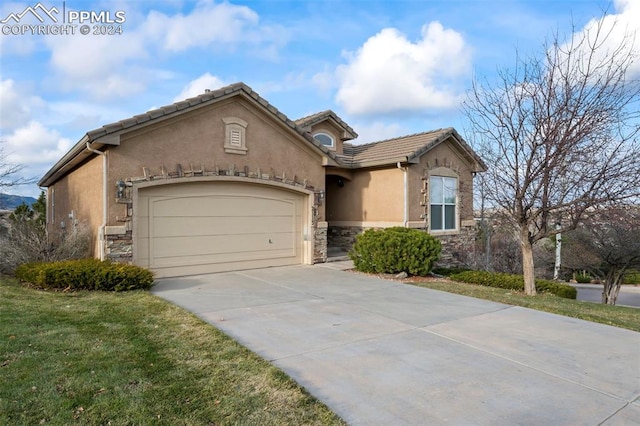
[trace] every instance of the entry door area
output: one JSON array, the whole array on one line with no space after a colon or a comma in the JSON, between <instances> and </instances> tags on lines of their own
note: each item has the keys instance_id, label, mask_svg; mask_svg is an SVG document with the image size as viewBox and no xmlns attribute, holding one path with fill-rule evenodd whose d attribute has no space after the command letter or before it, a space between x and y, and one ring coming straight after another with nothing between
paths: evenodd
<instances>
[{"instance_id":1,"label":"entry door area","mask_svg":"<svg viewBox=\"0 0 640 426\"><path fill-rule=\"evenodd\" d=\"M299 264L304 262L303 235L305 217L306 195L266 185L225 181L184 183L143 188L139 190L136 232L136 264L150 268L159 277L166 277Z\"/></svg>"}]
</instances>

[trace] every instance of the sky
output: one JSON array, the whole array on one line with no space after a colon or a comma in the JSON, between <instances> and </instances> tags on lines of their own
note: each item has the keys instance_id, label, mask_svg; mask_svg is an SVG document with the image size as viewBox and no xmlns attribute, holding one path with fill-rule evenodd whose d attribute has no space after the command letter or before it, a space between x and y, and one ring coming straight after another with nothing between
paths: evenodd
<instances>
[{"instance_id":1,"label":"sky","mask_svg":"<svg viewBox=\"0 0 640 426\"><path fill-rule=\"evenodd\" d=\"M464 136L468 125L460 107L474 80L495 81L500 70L513 67L517 55L542 56L544 42L557 34L563 39L600 21L617 22L614 37L640 28L640 0L500 0L300 1L128 0L84 1L80 0L16 2L0 0L0 141L7 162L24 166L20 176L38 179L91 129L242 80L292 120L331 108L360 135L353 143L363 143L453 126ZM34 184L9 188L12 194L37 196L41 190Z\"/></svg>"}]
</instances>

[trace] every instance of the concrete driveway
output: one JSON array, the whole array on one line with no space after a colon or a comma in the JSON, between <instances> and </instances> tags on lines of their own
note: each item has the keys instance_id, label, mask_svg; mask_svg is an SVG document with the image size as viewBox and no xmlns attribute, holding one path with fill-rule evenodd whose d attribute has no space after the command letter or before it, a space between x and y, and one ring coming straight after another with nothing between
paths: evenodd
<instances>
[{"instance_id":1,"label":"concrete driveway","mask_svg":"<svg viewBox=\"0 0 640 426\"><path fill-rule=\"evenodd\" d=\"M340 265L325 264L318 266L295 266L160 280L152 292L193 312L282 369L349 423L366 425L640 425L640 333L541 312L435 291L338 270Z\"/></svg>"}]
</instances>

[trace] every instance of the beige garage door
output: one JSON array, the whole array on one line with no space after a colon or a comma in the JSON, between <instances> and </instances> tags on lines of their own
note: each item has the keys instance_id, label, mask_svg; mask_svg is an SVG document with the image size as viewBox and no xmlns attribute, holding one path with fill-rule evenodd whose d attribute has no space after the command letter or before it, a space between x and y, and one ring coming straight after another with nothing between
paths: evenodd
<instances>
[{"instance_id":1,"label":"beige garage door","mask_svg":"<svg viewBox=\"0 0 640 426\"><path fill-rule=\"evenodd\" d=\"M138 198L139 203L137 227L137 263L154 271L157 277L165 277L298 264L303 263L303 235L305 195L269 186L237 182L203 182L159 186L140 190Z\"/></svg>"}]
</instances>

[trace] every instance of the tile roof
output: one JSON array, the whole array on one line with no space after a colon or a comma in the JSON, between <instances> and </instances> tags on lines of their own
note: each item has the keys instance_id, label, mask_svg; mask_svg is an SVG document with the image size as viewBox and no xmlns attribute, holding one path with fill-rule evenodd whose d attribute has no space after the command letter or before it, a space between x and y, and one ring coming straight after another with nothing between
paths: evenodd
<instances>
[{"instance_id":1,"label":"tile roof","mask_svg":"<svg viewBox=\"0 0 640 426\"><path fill-rule=\"evenodd\" d=\"M329 118L333 119L345 132L343 140L355 139L359 135L332 110L326 110L304 117L295 120L296 124L304 128L312 126L317 123L321 122Z\"/></svg>"},{"instance_id":2,"label":"tile roof","mask_svg":"<svg viewBox=\"0 0 640 426\"><path fill-rule=\"evenodd\" d=\"M452 138L476 165L478 171L485 170L486 166L482 160L453 128L445 128L381 141L358 145L344 143L343 148L344 156L337 156L341 163L348 163L350 167L363 167L377 165L392 164L398 162L411 162L447 139Z\"/></svg>"}]
</instances>

